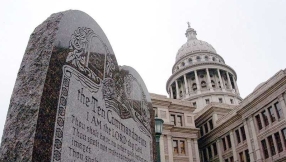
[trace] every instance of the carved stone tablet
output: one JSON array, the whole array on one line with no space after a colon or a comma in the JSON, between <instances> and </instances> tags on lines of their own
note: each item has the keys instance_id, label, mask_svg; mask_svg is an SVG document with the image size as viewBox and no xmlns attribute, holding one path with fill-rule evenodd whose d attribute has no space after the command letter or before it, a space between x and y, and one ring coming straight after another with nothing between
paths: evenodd
<instances>
[{"instance_id":1,"label":"carved stone tablet","mask_svg":"<svg viewBox=\"0 0 286 162\"><path fill-rule=\"evenodd\" d=\"M149 94L141 77L133 68L125 66L118 66L113 50L105 34L96 22L88 15L80 11L70 11L54 14L34 30L32 34L22 62L12 96L4 130L0 152L0 161L25 161L82 162L153 162L154 138L154 116Z\"/></svg>"}]
</instances>

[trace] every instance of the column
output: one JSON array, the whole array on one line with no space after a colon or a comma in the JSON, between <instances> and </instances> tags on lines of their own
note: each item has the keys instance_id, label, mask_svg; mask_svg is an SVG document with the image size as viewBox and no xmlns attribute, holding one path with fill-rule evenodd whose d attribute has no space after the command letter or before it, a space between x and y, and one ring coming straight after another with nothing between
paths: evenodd
<instances>
[{"instance_id":1,"label":"column","mask_svg":"<svg viewBox=\"0 0 286 162\"><path fill-rule=\"evenodd\" d=\"M281 106L284 116L285 120L286 118L286 108L285 101L283 97L283 95L280 95L278 98L280 106Z\"/></svg>"},{"instance_id":2,"label":"column","mask_svg":"<svg viewBox=\"0 0 286 162\"><path fill-rule=\"evenodd\" d=\"M161 135L160 138L160 157L162 162L166 161L165 160L165 156L164 145L164 135Z\"/></svg>"},{"instance_id":3,"label":"column","mask_svg":"<svg viewBox=\"0 0 286 162\"><path fill-rule=\"evenodd\" d=\"M185 89L186 97L189 96L189 92L187 80L186 75L185 73L184 77Z\"/></svg>"},{"instance_id":4,"label":"column","mask_svg":"<svg viewBox=\"0 0 286 162\"><path fill-rule=\"evenodd\" d=\"M236 92L239 96L240 95L239 91L236 80L235 79L234 77L233 79L234 83Z\"/></svg>"},{"instance_id":5,"label":"column","mask_svg":"<svg viewBox=\"0 0 286 162\"><path fill-rule=\"evenodd\" d=\"M172 141L172 137L169 135L167 135L168 146L168 150L169 162L173 162L173 150Z\"/></svg>"},{"instance_id":6,"label":"column","mask_svg":"<svg viewBox=\"0 0 286 162\"><path fill-rule=\"evenodd\" d=\"M253 151L250 137L248 128L246 119L244 119L243 122L245 132L246 136L247 144L249 152L250 160L250 162L254 162L254 155Z\"/></svg>"},{"instance_id":7,"label":"column","mask_svg":"<svg viewBox=\"0 0 286 162\"><path fill-rule=\"evenodd\" d=\"M208 86L211 92L212 91L213 92L214 91L212 86L210 77L208 67L206 70L207 74Z\"/></svg>"},{"instance_id":8,"label":"column","mask_svg":"<svg viewBox=\"0 0 286 162\"><path fill-rule=\"evenodd\" d=\"M222 155L221 142L220 144L221 139L218 139L216 142L217 149L218 153L219 161L222 162L225 160L223 158Z\"/></svg>"},{"instance_id":9,"label":"column","mask_svg":"<svg viewBox=\"0 0 286 162\"><path fill-rule=\"evenodd\" d=\"M171 93L170 97L173 99L174 99L173 94L172 86L170 86L170 93Z\"/></svg>"},{"instance_id":10,"label":"column","mask_svg":"<svg viewBox=\"0 0 286 162\"><path fill-rule=\"evenodd\" d=\"M222 80L220 73L220 70L218 68L217 70L220 82L220 85L223 91L225 91L225 90Z\"/></svg>"},{"instance_id":11,"label":"column","mask_svg":"<svg viewBox=\"0 0 286 162\"><path fill-rule=\"evenodd\" d=\"M178 82L179 81L175 80L176 88L176 99L179 99L180 97L180 96L179 93L180 95L179 91Z\"/></svg>"},{"instance_id":12,"label":"column","mask_svg":"<svg viewBox=\"0 0 286 162\"><path fill-rule=\"evenodd\" d=\"M230 136L232 148L233 158L234 158L234 162L238 162L237 154L236 147L234 139L233 130L230 131Z\"/></svg>"},{"instance_id":13,"label":"column","mask_svg":"<svg viewBox=\"0 0 286 162\"><path fill-rule=\"evenodd\" d=\"M187 139L188 149L189 158L189 162L193 162L193 158L192 151L191 139Z\"/></svg>"},{"instance_id":14,"label":"column","mask_svg":"<svg viewBox=\"0 0 286 162\"><path fill-rule=\"evenodd\" d=\"M201 87L199 81L197 73L197 70L195 70L194 73L195 73L195 77L197 86L197 93L201 94L199 93L201 93L200 90Z\"/></svg>"},{"instance_id":15,"label":"column","mask_svg":"<svg viewBox=\"0 0 286 162\"><path fill-rule=\"evenodd\" d=\"M199 152L197 139L194 139L195 151L196 162L200 162L200 159Z\"/></svg>"},{"instance_id":16,"label":"column","mask_svg":"<svg viewBox=\"0 0 286 162\"><path fill-rule=\"evenodd\" d=\"M228 72L226 72L228 81L228 86L231 91L232 87L230 79Z\"/></svg>"},{"instance_id":17,"label":"column","mask_svg":"<svg viewBox=\"0 0 286 162\"><path fill-rule=\"evenodd\" d=\"M253 116L249 117L250 127L253 138L254 146L254 150L256 154L256 161L262 161L261 156L260 150L257 138L256 131L254 124L254 122L252 117Z\"/></svg>"}]
</instances>

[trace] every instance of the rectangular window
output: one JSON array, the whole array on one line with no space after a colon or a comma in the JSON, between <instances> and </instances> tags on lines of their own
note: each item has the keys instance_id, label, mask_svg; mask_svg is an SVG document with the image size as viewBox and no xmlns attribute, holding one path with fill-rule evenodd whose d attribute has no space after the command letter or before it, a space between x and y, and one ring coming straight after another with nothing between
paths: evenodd
<instances>
[{"instance_id":1,"label":"rectangular window","mask_svg":"<svg viewBox=\"0 0 286 162\"><path fill-rule=\"evenodd\" d=\"M245 141L246 140L246 136L245 131L243 126L241 127L240 128L242 136L242 140Z\"/></svg>"},{"instance_id":2,"label":"rectangular window","mask_svg":"<svg viewBox=\"0 0 286 162\"><path fill-rule=\"evenodd\" d=\"M243 152L241 152L239 153L240 161L241 162L245 162L244 159L244 157Z\"/></svg>"},{"instance_id":3,"label":"rectangular window","mask_svg":"<svg viewBox=\"0 0 286 162\"><path fill-rule=\"evenodd\" d=\"M279 102L276 102L274 105L277 113L278 119L280 119L283 115L283 113Z\"/></svg>"},{"instance_id":4,"label":"rectangular window","mask_svg":"<svg viewBox=\"0 0 286 162\"><path fill-rule=\"evenodd\" d=\"M237 139L237 143L240 143L241 141L240 137L239 130L235 130L236 135Z\"/></svg>"},{"instance_id":5,"label":"rectangular window","mask_svg":"<svg viewBox=\"0 0 286 162\"><path fill-rule=\"evenodd\" d=\"M264 155L264 156L266 160L269 156L266 142L267 141L263 140L261 142L262 148Z\"/></svg>"},{"instance_id":6,"label":"rectangular window","mask_svg":"<svg viewBox=\"0 0 286 162\"><path fill-rule=\"evenodd\" d=\"M212 157L212 153L211 146L208 147L208 151L209 159L213 158Z\"/></svg>"},{"instance_id":7,"label":"rectangular window","mask_svg":"<svg viewBox=\"0 0 286 162\"><path fill-rule=\"evenodd\" d=\"M205 133L208 133L208 126L207 122L204 126L205 130Z\"/></svg>"},{"instance_id":8,"label":"rectangular window","mask_svg":"<svg viewBox=\"0 0 286 162\"><path fill-rule=\"evenodd\" d=\"M182 116L181 115L177 115L177 122L176 126L183 126L182 121Z\"/></svg>"},{"instance_id":9,"label":"rectangular window","mask_svg":"<svg viewBox=\"0 0 286 162\"><path fill-rule=\"evenodd\" d=\"M276 154L275 149L274 141L273 140L272 136L268 136L267 138L271 153L272 157L273 156Z\"/></svg>"},{"instance_id":10,"label":"rectangular window","mask_svg":"<svg viewBox=\"0 0 286 162\"><path fill-rule=\"evenodd\" d=\"M228 135L226 136L229 148L231 148L232 147L231 142L230 136Z\"/></svg>"},{"instance_id":11,"label":"rectangular window","mask_svg":"<svg viewBox=\"0 0 286 162\"><path fill-rule=\"evenodd\" d=\"M206 151L207 153L206 149L203 149L203 155L204 161L208 161L207 156L207 154Z\"/></svg>"},{"instance_id":12,"label":"rectangular window","mask_svg":"<svg viewBox=\"0 0 286 162\"><path fill-rule=\"evenodd\" d=\"M269 124L268 118L266 113L267 113L265 110L261 112L265 125L266 126L270 125Z\"/></svg>"},{"instance_id":13,"label":"rectangular window","mask_svg":"<svg viewBox=\"0 0 286 162\"><path fill-rule=\"evenodd\" d=\"M271 105L268 109L269 114L271 119L271 122L274 122L276 120L273 107Z\"/></svg>"},{"instance_id":14,"label":"rectangular window","mask_svg":"<svg viewBox=\"0 0 286 162\"><path fill-rule=\"evenodd\" d=\"M285 147L286 145L286 129L285 127L282 131L284 143Z\"/></svg>"},{"instance_id":15,"label":"rectangular window","mask_svg":"<svg viewBox=\"0 0 286 162\"><path fill-rule=\"evenodd\" d=\"M246 150L245 151L246 162L250 162L250 157L248 149Z\"/></svg>"},{"instance_id":16,"label":"rectangular window","mask_svg":"<svg viewBox=\"0 0 286 162\"><path fill-rule=\"evenodd\" d=\"M174 125L175 125L175 115L171 115L170 118L170 123Z\"/></svg>"},{"instance_id":17,"label":"rectangular window","mask_svg":"<svg viewBox=\"0 0 286 162\"><path fill-rule=\"evenodd\" d=\"M210 130L214 129L213 128L213 124L212 120L209 120Z\"/></svg>"},{"instance_id":18,"label":"rectangular window","mask_svg":"<svg viewBox=\"0 0 286 162\"><path fill-rule=\"evenodd\" d=\"M227 149L226 144L225 138L222 138L223 145L224 151Z\"/></svg>"},{"instance_id":19,"label":"rectangular window","mask_svg":"<svg viewBox=\"0 0 286 162\"><path fill-rule=\"evenodd\" d=\"M230 103L233 104L233 99L230 99Z\"/></svg>"},{"instance_id":20,"label":"rectangular window","mask_svg":"<svg viewBox=\"0 0 286 162\"><path fill-rule=\"evenodd\" d=\"M216 143L214 143L212 144L213 148L214 155L215 157L218 153L217 150Z\"/></svg>"},{"instance_id":21,"label":"rectangular window","mask_svg":"<svg viewBox=\"0 0 286 162\"><path fill-rule=\"evenodd\" d=\"M225 162L229 162L228 159L225 159Z\"/></svg>"},{"instance_id":22,"label":"rectangular window","mask_svg":"<svg viewBox=\"0 0 286 162\"><path fill-rule=\"evenodd\" d=\"M204 135L203 130L203 126L201 126L200 129L201 136L203 136Z\"/></svg>"},{"instance_id":23,"label":"rectangular window","mask_svg":"<svg viewBox=\"0 0 286 162\"><path fill-rule=\"evenodd\" d=\"M223 103L222 98L219 98L219 103Z\"/></svg>"},{"instance_id":24,"label":"rectangular window","mask_svg":"<svg viewBox=\"0 0 286 162\"><path fill-rule=\"evenodd\" d=\"M255 116L258 128L260 131L262 128L262 124L259 113L258 115Z\"/></svg>"},{"instance_id":25,"label":"rectangular window","mask_svg":"<svg viewBox=\"0 0 286 162\"><path fill-rule=\"evenodd\" d=\"M179 154L178 141L177 140L173 140L173 153L175 154Z\"/></svg>"},{"instance_id":26,"label":"rectangular window","mask_svg":"<svg viewBox=\"0 0 286 162\"><path fill-rule=\"evenodd\" d=\"M208 99L205 100L207 105L208 103L209 105L210 100Z\"/></svg>"},{"instance_id":27,"label":"rectangular window","mask_svg":"<svg viewBox=\"0 0 286 162\"><path fill-rule=\"evenodd\" d=\"M274 134L276 143L277 143L278 151L278 153L282 152L283 150L282 142L280 137L279 132L278 132Z\"/></svg>"},{"instance_id":28,"label":"rectangular window","mask_svg":"<svg viewBox=\"0 0 286 162\"><path fill-rule=\"evenodd\" d=\"M196 102L193 102L193 106L196 107Z\"/></svg>"},{"instance_id":29,"label":"rectangular window","mask_svg":"<svg viewBox=\"0 0 286 162\"><path fill-rule=\"evenodd\" d=\"M230 158L230 162L234 162L234 159L232 155Z\"/></svg>"},{"instance_id":30,"label":"rectangular window","mask_svg":"<svg viewBox=\"0 0 286 162\"><path fill-rule=\"evenodd\" d=\"M181 139L180 144L180 153L181 155L185 155L186 154L185 151L185 141L182 141Z\"/></svg>"}]
</instances>

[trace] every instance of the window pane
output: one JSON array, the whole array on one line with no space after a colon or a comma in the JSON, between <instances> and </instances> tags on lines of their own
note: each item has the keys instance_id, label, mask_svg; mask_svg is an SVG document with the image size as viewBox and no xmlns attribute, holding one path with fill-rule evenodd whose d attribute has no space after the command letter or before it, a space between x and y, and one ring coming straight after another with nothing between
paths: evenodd
<instances>
[{"instance_id":1,"label":"window pane","mask_svg":"<svg viewBox=\"0 0 286 162\"><path fill-rule=\"evenodd\" d=\"M212 120L209 120L210 130L214 129L213 128L213 124Z\"/></svg>"},{"instance_id":2,"label":"window pane","mask_svg":"<svg viewBox=\"0 0 286 162\"><path fill-rule=\"evenodd\" d=\"M200 130L201 136L205 135L204 134L203 131L203 127L201 125Z\"/></svg>"},{"instance_id":3,"label":"window pane","mask_svg":"<svg viewBox=\"0 0 286 162\"><path fill-rule=\"evenodd\" d=\"M205 133L208 133L208 125L206 124L204 125L205 131Z\"/></svg>"},{"instance_id":4,"label":"window pane","mask_svg":"<svg viewBox=\"0 0 286 162\"><path fill-rule=\"evenodd\" d=\"M269 125L269 124L267 116L266 112L267 113L266 111L263 111L262 114L263 119L266 127L267 126Z\"/></svg>"},{"instance_id":5,"label":"window pane","mask_svg":"<svg viewBox=\"0 0 286 162\"><path fill-rule=\"evenodd\" d=\"M232 157L230 157L230 162L234 162L234 158Z\"/></svg>"},{"instance_id":6,"label":"window pane","mask_svg":"<svg viewBox=\"0 0 286 162\"><path fill-rule=\"evenodd\" d=\"M286 145L286 129L285 127L282 131L284 143L285 147Z\"/></svg>"},{"instance_id":7,"label":"window pane","mask_svg":"<svg viewBox=\"0 0 286 162\"><path fill-rule=\"evenodd\" d=\"M236 130L235 132L236 134L238 144L239 143L241 142L239 131L240 130Z\"/></svg>"},{"instance_id":8,"label":"window pane","mask_svg":"<svg viewBox=\"0 0 286 162\"><path fill-rule=\"evenodd\" d=\"M182 116L178 115L177 118L177 126L182 126Z\"/></svg>"},{"instance_id":9,"label":"window pane","mask_svg":"<svg viewBox=\"0 0 286 162\"><path fill-rule=\"evenodd\" d=\"M239 153L240 161L240 162L244 162L244 157L243 152L241 152Z\"/></svg>"},{"instance_id":10,"label":"window pane","mask_svg":"<svg viewBox=\"0 0 286 162\"><path fill-rule=\"evenodd\" d=\"M279 153L283 151L283 149L282 142L280 137L279 132L278 132L274 134L278 149L278 151Z\"/></svg>"},{"instance_id":11,"label":"window pane","mask_svg":"<svg viewBox=\"0 0 286 162\"><path fill-rule=\"evenodd\" d=\"M209 159L213 158L212 157L212 153L210 145L208 148L208 151Z\"/></svg>"},{"instance_id":12,"label":"window pane","mask_svg":"<svg viewBox=\"0 0 286 162\"><path fill-rule=\"evenodd\" d=\"M213 143L213 147L214 155L215 157L218 153L217 150L216 143Z\"/></svg>"},{"instance_id":13,"label":"window pane","mask_svg":"<svg viewBox=\"0 0 286 162\"><path fill-rule=\"evenodd\" d=\"M203 155L204 161L207 161L207 156L206 149L203 149Z\"/></svg>"},{"instance_id":14,"label":"window pane","mask_svg":"<svg viewBox=\"0 0 286 162\"><path fill-rule=\"evenodd\" d=\"M243 126L241 127L240 128L242 136L242 140L245 141L246 140L246 136L245 131Z\"/></svg>"},{"instance_id":15,"label":"window pane","mask_svg":"<svg viewBox=\"0 0 286 162\"><path fill-rule=\"evenodd\" d=\"M274 104L277 114L279 120L283 115L283 113L281 108L280 103L279 104L278 102Z\"/></svg>"},{"instance_id":16,"label":"window pane","mask_svg":"<svg viewBox=\"0 0 286 162\"><path fill-rule=\"evenodd\" d=\"M269 156L267 146L266 141L264 140L261 141L263 152L266 160Z\"/></svg>"},{"instance_id":17,"label":"window pane","mask_svg":"<svg viewBox=\"0 0 286 162\"><path fill-rule=\"evenodd\" d=\"M274 110L272 106L268 108L268 110L271 120L271 122L274 122L276 120L275 117Z\"/></svg>"},{"instance_id":18,"label":"window pane","mask_svg":"<svg viewBox=\"0 0 286 162\"><path fill-rule=\"evenodd\" d=\"M245 151L246 162L250 162L250 159L249 152L250 151L246 150Z\"/></svg>"},{"instance_id":19,"label":"window pane","mask_svg":"<svg viewBox=\"0 0 286 162\"><path fill-rule=\"evenodd\" d=\"M186 155L185 154L185 142L184 141L180 141L180 154Z\"/></svg>"},{"instance_id":20,"label":"window pane","mask_svg":"<svg viewBox=\"0 0 286 162\"><path fill-rule=\"evenodd\" d=\"M175 115L172 115L171 114L170 119L171 124L175 125Z\"/></svg>"},{"instance_id":21,"label":"window pane","mask_svg":"<svg viewBox=\"0 0 286 162\"><path fill-rule=\"evenodd\" d=\"M262 129L262 125L260 117L260 115L257 115L255 116L258 127L259 131L260 130Z\"/></svg>"},{"instance_id":22,"label":"window pane","mask_svg":"<svg viewBox=\"0 0 286 162\"><path fill-rule=\"evenodd\" d=\"M179 153L178 148L178 141L177 140L173 140L173 152L174 154L178 154Z\"/></svg>"},{"instance_id":23,"label":"window pane","mask_svg":"<svg viewBox=\"0 0 286 162\"><path fill-rule=\"evenodd\" d=\"M268 136L270 137L267 137L270 149L271 153L272 156L276 154L275 148L272 136Z\"/></svg>"},{"instance_id":24,"label":"window pane","mask_svg":"<svg viewBox=\"0 0 286 162\"><path fill-rule=\"evenodd\" d=\"M227 136L226 136L229 148L231 148L232 147L230 137L228 134Z\"/></svg>"},{"instance_id":25,"label":"window pane","mask_svg":"<svg viewBox=\"0 0 286 162\"><path fill-rule=\"evenodd\" d=\"M225 138L222 138L222 139L224 150L226 150L226 143Z\"/></svg>"}]
</instances>

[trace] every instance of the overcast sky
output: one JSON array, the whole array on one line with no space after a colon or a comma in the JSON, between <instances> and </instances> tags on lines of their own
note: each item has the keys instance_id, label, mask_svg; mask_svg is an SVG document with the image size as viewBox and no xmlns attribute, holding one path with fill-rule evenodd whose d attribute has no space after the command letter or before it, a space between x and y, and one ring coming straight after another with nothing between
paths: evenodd
<instances>
[{"instance_id":1,"label":"overcast sky","mask_svg":"<svg viewBox=\"0 0 286 162\"><path fill-rule=\"evenodd\" d=\"M131 66L136 69L144 80L149 92L167 95L165 88L166 81L171 74L171 70L178 50L187 40L184 34L187 28L187 21L191 22L191 27L197 31L197 39L208 41L224 59L227 65L231 66L238 74L238 87L243 98L250 94L257 85L266 80L282 69L286 69L286 8L286 1L282 0L232 1L224 0L173 0L144 0L140 1L132 0L128 1L122 0L82 1L54 1L50 0L45 2L33 1L15 1L2 0L0 8L0 50L1 61L0 68L0 138L5 122L10 99L21 61L31 33L41 23L53 13L70 9L82 10L95 19L107 36L112 46L119 64Z\"/></svg>"}]
</instances>

